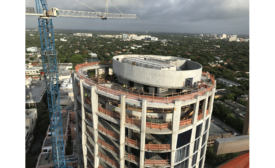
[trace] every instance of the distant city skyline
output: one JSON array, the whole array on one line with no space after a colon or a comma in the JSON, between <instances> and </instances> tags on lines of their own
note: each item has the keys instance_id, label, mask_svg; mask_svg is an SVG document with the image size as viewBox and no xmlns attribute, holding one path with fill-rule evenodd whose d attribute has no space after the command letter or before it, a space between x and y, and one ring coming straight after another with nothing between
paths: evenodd
<instances>
[{"instance_id":1,"label":"distant city skyline","mask_svg":"<svg viewBox=\"0 0 275 168\"><path fill-rule=\"evenodd\" d=\"M168 0L148 1L142 0L138 1L130 0L126 1L112 0L109 4L109 13L119 13L112 4L115 4L117 8L126 14L137 14L140 20L112 19L107 19L107 21L103 21L99 19L71 18L53 18L54 26L57 29L70 29L85 30L89 29L93 31L99 30L104 31L140 31L156 32L179 33L185 33L228 34L249 34L249 1L247 0L240 1L234 0L226 0L222 1L218 0L198 0L194 1L188 0L177 1L173 0ZM96 12L91 9L81 4L74 0L62 0L56 1L52 0L48 0L49 7L55 7L62 9L81 11L87 11ZM99 11L104 12L105 1L85 0L79 0L82 2ZM26 16L26 27L37 28L37 16ZM26 7L35 7L34 0L26 0Z\"/></svg>"}]
</instances>

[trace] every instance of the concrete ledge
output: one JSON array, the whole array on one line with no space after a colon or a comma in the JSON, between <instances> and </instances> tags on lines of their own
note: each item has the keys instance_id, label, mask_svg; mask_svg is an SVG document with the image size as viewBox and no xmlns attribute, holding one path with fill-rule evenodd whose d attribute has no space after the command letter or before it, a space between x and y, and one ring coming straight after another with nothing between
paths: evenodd
<instances>
[{"instance_id":1,"label":"concrete ledge","mask_svg":"<svg viewBox=\"0 0 275 168\"><path fill-rule=\"evenodd\" d=\"M227 138L220 138L215 140L214 145L213 152L217 155L229 153L231 153L245 151L249 150L249 135L241 135L243 136L239 136Z\"/></svg>"}]
</instances>

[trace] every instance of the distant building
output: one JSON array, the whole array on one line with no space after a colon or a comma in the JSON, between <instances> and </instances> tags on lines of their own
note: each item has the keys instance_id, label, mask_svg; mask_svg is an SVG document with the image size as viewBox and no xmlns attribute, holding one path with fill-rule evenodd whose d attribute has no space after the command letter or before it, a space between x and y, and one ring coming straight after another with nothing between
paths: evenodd
<instances>
[{"instance_id":1,"label":"distant building","mask_svg":"<svg viewBox=\"0 0 275 168\"><path fill-rule=\"evenodd\" d=\"M215 80L227 86L228 87L236 86L240 86L240 84L224 78L218 78Z\"/></svg>"},{"instance_id":2,"label":"distant building","mask_svg":"<svg viewBox=\"0 0 275 168\"><path fill-rule=\"evenodd\" d=\"M78 124L78 123L75 122L76 118L76 114L77 115L75 111L73 111L73 108L68 109L63 109L61 110L62 124L62 130L64 147L70 145L72 150L70 154L67 154L67 150L65 154L66 165L75 168L79 166L78 161L78 155L76 147L77 147L77 142L76 137L78 136L76 133L76 128ZM36 168L52 168L54 165L52 144L50 126L49 126L44 140L40 151L41 151L37 159ZM71 144L69 144L68 138L70 137L71 141ZM68 107L66 106L66 108L70 108Z\"/></svg>"},{"instance_id":3,"label":"distant building","mask_svg":"<svg viewBox=\"0 0 275 168\"><path fill-rule=\"evenodd\" d=\"M227 38L226 34L222 34L221 39Z\"/></svg>"},{"instance_id":4,"label":"distant building","mask_svg":"<svg viewBox=\"0 0 275 168\"><path fill-rule=\"evenodd\" d=\"M126 34L122 34L122 39L128 39L128 35Z\"/></svg>"},{"instance_id":5,"label":"distant building","mask_svg":"<svg viewBox=\"0 0 275 168\"><path fill-rule=\"evenodd\" d=\"M73 67L72 63L58 63L58 69L61 70L69 70L73 68Z\"/></svg>"},{"instance_id":6,"label":"distant building","mask_svg":"<svg viewBox=\"0 0 275 168\"><path fill-rule=\"evenodd\" d=\"M122 35L115 35L114 38L122 38ZM133 35L132 39L134 37Z\"/></svg>"},{"instance_id":7,"label":"distant building","mask_svg":"<svg viewBox=\"0 0 275 168\"><path fill-rule=\"evenodd\" d=\"M112 35L97 35L97 37L110 38L114 38L116 36Z\"/></svg>"},{"instance_id":8,"label":"distant building","mask_svg":"<svg viewBox=\"0 0 275 168\"><path fill-rule=\"evenodd\" d=\"M132 38L137 37L137 35L135 34L130 34L129 37L129 39L134 39Z\"/></svg>"},{"instance_id":9,"label":"distant building","mask_svg":"<svg viewBox=\"0 0 275 168\"><path fill-rule=\"evenodd\" d=\"M43 81L31 80L31 78L27 78L25 84L25 101L26 105L25 114L25 140L28 141L28 139L32 136L32 132L35 126L37 115L37 110L36 108L38 103L40 103L44 94L46 90L46 83ZM26 149L27 147L29 145L26 145Z\"/></svg>"},{"instance_id":10,"label":"distant building","mask_svg":"<svg viewBox=\"0 0 275 168\"><path fill-rule=\"evenodd\" d=\"M151 37L151 41L158 41L158 38L156 37Z\"/></svg>"},{"instance_id":11,"label":"distant building","mask_svg":"<svg viewBox=\"0 0 275 168\"><path fill-rule=\"evenodd\" d=\"M236 79L238 80L250 80L248 78L240 77L238 78Z\"/></svg>"},{"instance_id":12,"label":"distant building","mask_svg":"<svg viewBox=\"0 0 275 168\"><path fill-rule=\"evenodd\" d=\"M29 68L25 69L25 75L40 75L40 73L39 69L32 67L34 68Z\"/></svg>"},{"instance_id":13,"label":"distant building","mask_svg":"<svg viewBox=\"0 0 275 168\"><path fill-rule=\"evenodd\" d=\"M60 38L60 41L66 42L68 40L65 38Z\"/></svg>"},{"instance_id":14,"label":"distant building","mask_svg":"<svg viewBox=\"0 0 275 168\"><path fill-rule=\"evenodd\" d=\"M38 48L37 50L37 47L31 47L27 48L27 51L32 52L37 52Z\"/></svg>"},{"instance_id":15,"label":"distant building","mask_svg":"<svg viewBox=\"0 0 275 168\"><path fill-rule=\"evenodd\" d=\"M201 37L203 37L203 34L198 35Z\"/></svg>"},{"instance_id":16,"label":"distant building","mask_svg":"<svg viewBox=\"0 0 275 168\"><path fill-rule=\"evenodd\" d=\"M73 33L74 36L81 36L88 37L92 37L92 33Z\"/></svg>"},{"instance_id":17,"label":"distant building","mask_svg":"<svg viewBox=\"0 0 275 168\"><path fill-rule=\"evenodd\" d=\"M242 95L236 99L239 100L248 101L248 97L250 97L246 94L244 95Z\"/></svg>"},{"instance_id":18,"label":"distant building","mask_svg":"<svg viewBox=\"0 0 275 168\"><path fill-rule=\"evenodd\" d=\"M220 45L213 45L214 47L219 48L220 48Z\"/></svg>"},{"instance_id":19,"label":"distant building","mask_svg":"<svg viewBox=\"0 0 275 168\"><path fill-rule=\"evenodd\" d=\"M224 96L229 94L230 92L231 94L231 91L226 89L217 89L215 92L215 98L222 98Z\"/></svg>"},{"instance_id":20,"label":"distant building","mask_svg":"<svg viewBox=\"0 0 275 168\"><path fill-rule=\"evenodd\" d=\"M90 53L87 54L90 55L92 57L97 57L97 54L95 53L90 52Z\"/></svg>"}]
</instances>

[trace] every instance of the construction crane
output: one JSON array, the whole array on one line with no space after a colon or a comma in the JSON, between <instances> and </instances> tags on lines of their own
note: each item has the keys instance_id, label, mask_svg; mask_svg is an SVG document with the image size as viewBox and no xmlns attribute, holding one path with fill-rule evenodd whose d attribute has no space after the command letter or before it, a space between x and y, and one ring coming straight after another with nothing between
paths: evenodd
<instances>
[{"instance_id":1,"label":"construction crane","mask_svg":"<svg viewBox=\"0 0 275 168\"><path fill-rule=\"evenodd\" d=\"M59 96L58 79L57 51L55 49L54 39L53 24L51 17L70 17L93 18L100 18L105 20L108 18L135 19L139 18L134 14L123 14L120 10L120 13L108 13L108 0L106 2L107 9L106 7L104 13L98 12L75 11L69 10L60 10L54 7L49 8L46 0L35 0L36 8L36 13L34 10L26 11L26 15L30 15L39 16L38 21L38 25L40 34L41 48L41 52L43 68L43 72L40 74L44 74L44 78L46 82L47 96L48 107L49 113L52 145L52 149L54 164L54 168L67 168L65 160L64 148L62 126L62 121ZM90 7L85 4L85 6Z\"/></svg>"}]
</instances>

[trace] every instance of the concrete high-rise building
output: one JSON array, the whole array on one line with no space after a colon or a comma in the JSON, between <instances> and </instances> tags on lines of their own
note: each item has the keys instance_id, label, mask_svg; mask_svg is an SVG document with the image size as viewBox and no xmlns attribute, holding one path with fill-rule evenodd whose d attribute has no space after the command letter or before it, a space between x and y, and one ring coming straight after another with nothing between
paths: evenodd
<instances>
[{"instance_id":1,"label":"concrete high-rise building","mask_svg":"<svg viewBox=\"0 0 275 168\"><path fill-rule=\"evenodd\" d=\"M226 34L222 34L222 39L225 38L227 38Z\"/></svg>"},{"instance_id":2,"label":"concrete high-rise building","mask_svg":"<svg viewBox=\"0 0 275 168\"><path fill-rule=\"evenodd\" d=\"M76 130L77 148L80 167L94 167L107 168L111 167L122 168L133 168L160 167L183 168L204 167L205 155L207 146L207 142L215 93L215 80L210 74L202 72L202 65L189 59L170 56L134 55L120 55L113 57L112 63L103 64L98 62L86 63L76 66L73 74L73 86L75 98L74 110L77 111L76 117L77 123ZM95 71L95 76L91 79L85 77L85 73L89 70ZM99 69L105 69L105 75L99 76L98 74ZM112 68L115 76L109 76L109 68Z\"/></svg>"},{"instance_id":3,"label":"concrete high-rise building","mask_svg":"<svg viewBox=\"0 0 275 168\"><path fill-rule=\"evenodd\" d=\"M128 35L126 34L122 34L122 39L128 39Z\"/></svg>"}]
</instances>

